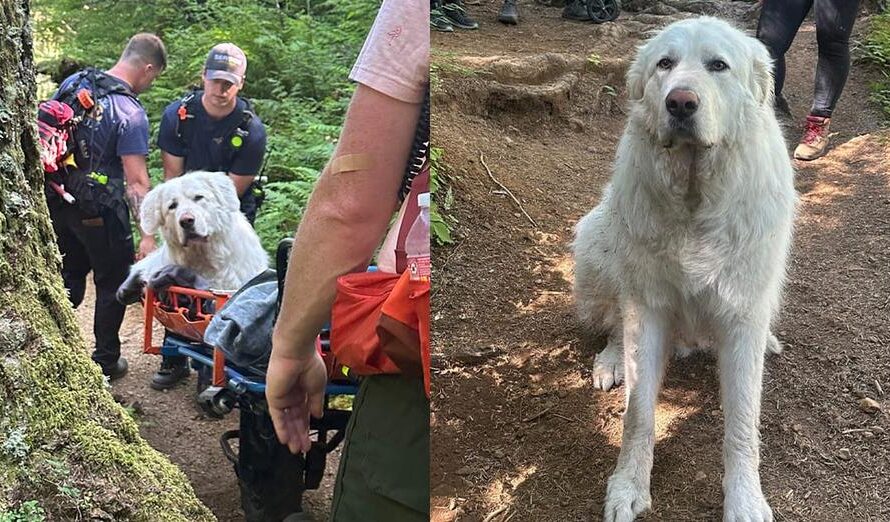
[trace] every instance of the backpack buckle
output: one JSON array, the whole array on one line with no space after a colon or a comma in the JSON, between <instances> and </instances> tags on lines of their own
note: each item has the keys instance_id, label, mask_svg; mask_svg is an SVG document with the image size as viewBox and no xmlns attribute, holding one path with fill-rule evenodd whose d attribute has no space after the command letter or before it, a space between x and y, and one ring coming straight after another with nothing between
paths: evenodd
<instances>
[{"instance_id":1,"label":"backpack buckle","mask_svg":"<svg viewBox=\"0 0 890 522\"><path fill-rule=\"evenodd\" d=\"M187 108L187 104L181 104L178 109L177 112L178 117L180 121L184 121L188 118L193 117L193 115L188 114Z\"/></svg>"}]
</instances>

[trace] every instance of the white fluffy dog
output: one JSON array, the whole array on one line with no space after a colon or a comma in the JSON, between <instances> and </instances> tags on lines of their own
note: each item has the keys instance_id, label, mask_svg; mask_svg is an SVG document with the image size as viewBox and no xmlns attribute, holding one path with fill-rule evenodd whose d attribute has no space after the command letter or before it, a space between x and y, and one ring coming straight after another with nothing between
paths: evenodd
<instances>
[{"instance_id":1,"label":"white fluffy dog","mask_svg":"<svg viewBox=\"0 0 890 522\"><path fill-rule=\"evenodd\" d=\"M160 229L164 244L133 266L127 279L118 290L118 299L123 302L131 301L134 294L138 297L146 281L163 268L173 264L186 267L205 279L212 290L234 291L268 267L268 257L251 225L240 211L240 204L233 182L222 172L192 172L159 184L146 195L141 208L140 223L145 233L153 234Z\"/></svg>"},{"instance_id":2,"label":"white fluffy dog","mask_svg":"<svg viewBox=\"0 0 890 522\"><path fill-rule=\"evenodd\" d=\"M797 200L791 163L773 109L771 61L765 46L724 22L710 17L672 23L641 47L626 76L631 112L617 152L613 177L598 206L578 222L574 246L576 265L574 292L581 322L588 329L610 332L608 345L595 361L595 386L607 390L624 375L626 390L623 439L617 466L608 483L604 512L606 522L627 522L650 507L650 478L653 460L655 406L669 355L678 348L707 345L717 352L725 426L724 449L724 521L757 522L772 520L772 512L762 492L759 474L759 417L765 348L779 349L778 343L769 328L779 308Z\"/></svg>"}]
</instances>

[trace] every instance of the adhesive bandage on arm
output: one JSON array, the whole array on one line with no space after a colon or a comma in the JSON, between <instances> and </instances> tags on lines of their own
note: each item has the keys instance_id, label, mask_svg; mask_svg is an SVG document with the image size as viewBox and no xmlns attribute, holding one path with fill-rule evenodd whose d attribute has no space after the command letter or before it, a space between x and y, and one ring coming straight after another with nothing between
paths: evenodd
<instances>
[{"instance_id":1,"label":"adhesive bandage on arm","mask_svg":"<svg viewBox=\"0 0 890 522\"><path fill-rule=\"evenodd\" d=\"M333 159L330 164L330 172L333 174L345 173L346 172L365 171L370 170L373 166L373 161L371 156L367 154L346 154Z\"/></svg>"}]
</instances>

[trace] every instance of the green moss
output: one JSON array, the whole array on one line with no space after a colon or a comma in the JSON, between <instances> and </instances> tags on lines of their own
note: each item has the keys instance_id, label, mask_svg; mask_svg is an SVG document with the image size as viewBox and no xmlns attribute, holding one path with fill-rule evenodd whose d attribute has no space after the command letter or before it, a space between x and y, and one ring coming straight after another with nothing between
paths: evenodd
<instances>
[{"instance_id":1,"label":"green moss","mask_svg":"<svg viewBox=\"0 0 890 522\"><path fill-rule=\"evenodd\" d=\"M194 521L213 520L212 514L199 502L183 473L140 438L137 425L111 397L98 368L89 358L70 307L62 305L65 296L57 278L48 276L44 268L55 264L32 260L14 267L28 274L15 274L13 278L20 285L16 293L0 292L0 355L0 390L6 390L6 396L0 404L0 431L19 430L23 444L16 444L16 458L0 457L1 497L7 500L41 492L54 501L44 503L49 512L64 520L65 509L72 509L71 496L60 495L60 487L82 493L78 501L90 508L105 511L120 520L146 520ZM78 479L64 482L61 487L46 471L48 454L76 472ZM103 477L118 488L112 499L104 493L102 484L90 477ZM48 256L55 261L55 254L39 250L27 253L28 257Z\"/></svg>"}]
</instances>

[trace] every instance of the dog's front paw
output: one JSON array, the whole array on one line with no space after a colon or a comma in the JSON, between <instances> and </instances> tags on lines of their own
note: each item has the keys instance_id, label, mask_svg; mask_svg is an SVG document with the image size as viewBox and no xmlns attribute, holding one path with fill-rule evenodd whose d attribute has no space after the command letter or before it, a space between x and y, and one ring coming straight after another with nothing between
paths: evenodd
<instances>
[{"instance_id":1,"label":"dog's front paw","mask_svg":"<svg viewBox=\"0 0 890 522\"><path fill-rule=\"evenodd\" d=\"M139 278L131 275L118 289L116 293L116 298L119 303L125 305L129 305L138 302L142 295L144 285L143 281Z\"/></svg>"},{"instance_id":2,"label":"dog's front paw","mask_svg":"<svg viewBox=\"0 0 890 522\"><path fill-rule=\"evenodd\" d=\"M612 475L608 482L604 511L604 522L632 522L636 516L648 510L651 506L651 498L648 485L643 485L633 478L617 474Z\"/></svg>"},{"instance_id":3,"label":"dog's front paw","mask_svg":"<svg viewBox=\"0 0 890 522\"><path fill-rule=\"evenodd\" d=\"M752 488L738 487L729 489L724 496L724 513L723 522L773 522L773 513L763 494L759 490L759 486L755 491L751 491Z\"/></svg>"},{"instance_id":4,"label":"dog's front paw","mask_svg":"<svg viewBox=\"0 0 890 522\"><path fill-rule=\"evenodd\" d=\"M606 348L595 356L593 368L593 385L596 390L608 391L614 386L619 386L623 381L624 377L623 354L619 345L608 344Z\"/></svg>"}]
</instances>

